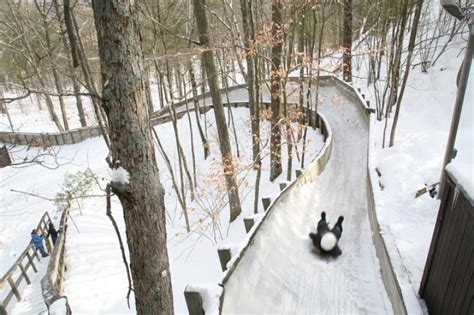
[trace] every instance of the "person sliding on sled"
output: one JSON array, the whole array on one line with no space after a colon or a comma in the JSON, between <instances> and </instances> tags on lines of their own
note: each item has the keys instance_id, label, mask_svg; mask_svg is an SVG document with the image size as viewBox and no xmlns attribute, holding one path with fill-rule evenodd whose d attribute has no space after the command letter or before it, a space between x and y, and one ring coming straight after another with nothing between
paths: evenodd
<instances>
[{"instance_id":1,"label":"person sliding on sled","mask_svg":"<svg viewBox=\"0 0 474 315\"><path fill-rule=\"evenodd\" d=\"M340 255L342 253L337 243L341 236L343 230L342 225L344 218L343 216L339 216L337 222L331 230L330 230L326 220L326 213L322 211L320 221L318 222L317 229L317 234L311 233L309 235L313 242L314 247L321 253L336 256Z\"/></svg>"}]
</instances>

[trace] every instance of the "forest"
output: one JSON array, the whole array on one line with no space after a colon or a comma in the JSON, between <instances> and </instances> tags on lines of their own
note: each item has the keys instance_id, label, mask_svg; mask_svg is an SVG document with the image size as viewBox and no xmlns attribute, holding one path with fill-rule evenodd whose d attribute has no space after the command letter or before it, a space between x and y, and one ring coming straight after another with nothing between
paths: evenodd
<instances>
[{"instance_id":1,"label":"forest","mask_svg":"<svg viewBox=\"0 0 474 315\"><path fill-rule=\"evenodd\" d=\"M247 286L240 279L252 269L252 280L259 272L257 244L285 244L280 254L303 238L297 233L304 228L304 240L324 210L333 221L342 213L346 217L342 241L361 255L344 263L344 254L328 270L348 275L353 264L356 287L347 304L319 312L390 313L396 309L389 293L378 293L378 288L388 286L379 274L379 251L363 241L371 235L371 201L384 229L396 240L389 247L389 256L398 251L407 274L417 292L440 201L427 196L438 186L440 172L451 159L442 163L452 110L456 93L455 77L466 52L469 18L456 19L435 0L191 0L1 0L0 11L0 139L26 139L26 143L4 141L10 163L1 176L0 245L3 275L13 263L29 240L28 233L44 211L48 211L52 222L64 230L44 267L49 277L55 255L69 259L57 282L50 283L54 297L47 300L43 280L41 286L50 314L55 301L67 296L65 310L82 313L110 313L167 314L187 312L182 290L191 279L220 285L194 288L204 294L204 313L272 313L265 300L236 303L231 296L250 289L256 297L266 287L264 275ZM121 289L106 300L107 280L94 280L93 270L102 275L107 265L99 265L102 259L120 274L109 281ZM420 220L428 220L421 230L421 245L403 246L417 235L405 234ZM280 278L285 287L299 297L306 286ZM301 308L283 308L287 313L312 312L309 304L298 299ZM457 143L455 148L472 146L472 133ZM85 297L82 289L97 287L100 292L93 298ZM362 282L367 271L368 296L363 298ZM469 0L458 3L465 13L473 8ZM86 246L103 238L108 241L94 249ZM468 134L472 131L472 123L460 129ZM352 306L369 299L367 308ZM109 306L80 305L94 301ZM21 308L14 307L13 314L23 314ZM375 191L367 198L368 184ZM80 278L89 279L81 289ZM18 233L7 225L19 225ZM424 256L412 260L418 250ZM296 208L309 209L296 215ZM193 312L186 296L187 310ZM281 267L291 258L282 258ZM263 235L279 235L263 240Z\"/></svg>"}]
</instances>

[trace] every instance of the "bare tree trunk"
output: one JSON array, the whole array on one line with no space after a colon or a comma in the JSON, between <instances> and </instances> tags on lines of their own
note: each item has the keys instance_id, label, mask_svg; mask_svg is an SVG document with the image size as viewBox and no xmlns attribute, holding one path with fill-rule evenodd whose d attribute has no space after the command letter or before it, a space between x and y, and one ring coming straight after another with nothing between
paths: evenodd
<instances>
[{"instance_id":1,"label":"bare tree trunk","mask_svg":"<svg viewBox=\"0 0 474 315\"><path fill-rule=\"evenodd\" d=\"M398 121L401 104L403 97L409 74L411 65L412 57L414 49L421 12L423 4L423 0L418 0L416 4L415 14L410 36L409 44L408 49L408 54L407 58L405 62L405 71L400 92L398 96L395 114L390 135L389 147L393 146L394 143L395 133Z\"/></svg>"},{"instance_id":2,"label":"bare tree trunk","mask_svg":"<svg viewBox=\"0 0 474 315\"><path fill-rule=\"evenodd\" d=\"M60 25L60 32L61 40L63 44L65 51L69 52L71 58L68 58L68 68L71 79L76 100L76 107L78 111L79 118L82 128L87 126L84 109L80 92L80 88L73 60L74 56L73 53L74 49L72 49L71 45L68 45L66 34L68 33L66 27L66 18L63 22L61 15L61 11L59 7L58 0L53 0L56 14Z\"/></svg>"},{"instance_id":3,"label":"bare tree trunk","mask_svg":"<svg viewBox=\"0 0 474 315\"><path fill-rule=\"evenodd\" d=\"M161 23L160 7L158 3L157 8L157 18L160 25L160 35L164 49L165 59L166 73L167 81L170 87L170 97L169 112L172 119L172 123L175 136L175 140L177 148L179 160L179 164L181 177L181 184L184 185L184 181L182 176L183 172L183 167L186 174L188 181L191 196L191 200L194 200L194 186L192 178L188 166L185 154L180 141L177 122L178 120L177 114L175 109L173 88L172 87L172 75L171 70L169 64L167 47ZM183 189L183 195L185 200L184 189ZM185 208L185 213L187 210Z\"/></svg>"},{"instance_id":4,"label":"bare tree trunk","mask_svg":"<svg viewBox=\"0 0 474 315\"><path fill-rule=\"evenodd\" d=\"M398 96L398 86L400 81L400 77L401 57L403 50L403 44L405 32L406 27L408 19L408 0L404 0L402 4L402 9L400 17L401 20L398 29L396 41L393 42L393 46L391 51L394 51L394 59L393 63L390 63L390 91L388 101L386 105L385 120L384 131L383 129L382 148L386 147L385 146L386 138L386 133L388 125L388 119L392 110L393 106L396 104Z\"/></svg>"},{"instance_id":5,"label":"bare tree trunk","mask_svg":"<svg viewBox=\"0 0 474 315\"><path fill-rule=\"evenodd\" d=\"M232 127L233 131L234 140L236 148L236 153L237 157L240 157L240 152L238 142L237 134L235 126L235 122L233 116L231 102L229 97L228 88L227 72L224 69L224 54L222 54L222 60L219 60L219 56L218 58L219 66L220 64L221 75L223 83L223 87L225 92L227 104L228 112L228 128Z\"/></svg>"},{"instance_id":6,"label":"bare tree trunk","mask_svg":"<svg viewBox=\"0 0 474 315\"><path fill-rule=\"evenodd\" d=\"M344 16L343 39L343 77L344 81L348 82L352 82L352 63L351 59L352 37L352 0L344 0L343 5Z\"/></svg>"},{"instance_id":7,"label":"bare tree trunk","mask_svg":"<svg viewBox=\"0 0 474 315\"><path fill-rule=\"evenodd\" d=\"M271 84L271 106L272 114L271 118L270 163L270 181L274 181L282 172L281 155L281 138L280 121L281 117L280 113L281 99L281 74L280 76L281 68L283 40L282 19L281 11L283 7L282 0L272 0L272 49Z\"/></svg>"},{"instance_id":8,"label":"bare tree trunk","mask_svg":"<svg viewBox=\"0 0 474 315\"><path fill-rule=\"evenodd\" d=\"M259 161L258 157L260 153L260 146L258 141L260 136L260 119L257 119L256 111L260 110L256 107L255 84L255 73L254 68L256 52L256 47L253 47L253 42L255 38L254 24L252 10L252 0L241 0L241 9L244 31L244 35L245 55L247 66L247 74L246 79L248 86L250 118L251 122L252 142L252 147L253 161Z\"/></svg>"},{"instance_id":9,"label":"bare tree trunk","mask_svg":"<svg viewBox=\"0 0 474 315\"><path fill-rule=\"evenodd\" d=\"M187 116L188 120L188 124L190 132L190 142L192 157L193 176L194 186L198 185L197 184L196 162L194 144L194 134L192 124L191 115L189 109L188 100L186 91L185 90L184 94ZM185 83L184 76L182 76L182 86L185 87Z\"/></svg>"},{"instance_id":10,"label":"bare tree trunk","mask_svg":"<svg viewBox=\"0 0 474 315\"><path fill-rule=\"evenodd\" d=\"M37 79L39 87L44 91L47 91L47 86L43 76L39 68L39 63L40 61L38 57L35 53L33 47L31 47L29 39L27 36L28 32L26 32L23 22L17 13L18 13L13 7L10 1L7 1L8 8L15 24L15 27L17 27L21 33L21 40L23 45L30 60L30 64ZM51 119L54 123L60 132L65 131L55 111L53 102L52 101L50 95L46 93L41 93L45 98L48 111Z\"/></svg>"},{"instance_id":11,"label":"bare tree trunk","mask_svg":"<svg viewBox=\"0 0 474 315\"><path fill-rule=\"evenodd\" d=\"M84 78L86 87L91 95L91 100L94 110L96 119L106 144L110 148L111 144L107 130L107 121L104 112L103 114L104 109L100 105L100 96L93 78L91 72L90 66L86 56L75 17L69 5L69 0L64 0L64 5L65 17L67 16L71 20L65 24L69 35L71 48L75 51L74 55L78 58L78 64L80 65ZM70 30L69 27L73 27Z\"/></svg>"},{"instance_id":12,"label":"bare tree trunk","mask_svg":"<svg viewBox=\"0 0 474 315\"><path fill-rule=\"evenodd\" d=\"M222 158L224 175L225 176L230 208L230 222L234 221L241 212L241 207L236 178L234 168L233 159L226 122L224 110L221 100L217 80L217 72L215 66L213 52L211 49L211 43L208 34L208 25L205 10L205 0L193 0L194 13L197 23L200 45L203 50L202 55L202 64L206 70L209 87L213 104Z\"/></svg>"},{"instance_id":13,"label":"bare tree trunk","mask_svg":"<svg viewBox=\"0 0 474 315\"><path fill-rule=\"evenodd\" d=\"M127 240L130 251L131 267L136 303L137 314L173 314L173 302L171 280L167 250L164 197L164 190L160 182L153 143L144 79L142 76L143 66L138 19L138 9L128 1L118 0L101 1L95 0L92 3L97 33L102 79L104 83L101 102L109 121L109 130L111 137L111 167L122 167L130 174L128 182L111 182L112 189L122 203L127 233Z\"/></svg>"},{"instance_id":14,"label":"bare tree trunk","mask_svg":"<svg viewBox=\"0 0 474 315\"><path fill-rule=\"evenodd\" d=\"M53 48L51 42L48 19L47 16L48 8L45 7L46 3L44 2L42 7L38 4L38 0L35 0L34 2L37 9L41 16L42 20L42 24L45 37L47 54L49 59L56 89L59 95L58 97L62 116L63 126L66 131L69 130L69 125L67 117L67 113L65 104L64 99L62 85L60 81L58 73L56 68L56 64L53 58Z\"/></svg>"},{"instance_id":15,"label":"bare tree trunk","mask_svg":"<svg viewBox=\"0 0 474 315\"><path fill-rule=\"evenodd\" d=\"M191 84L192 90L194 108L195 116L200 136L204 151L204 157L206 160L209 154L209 145L207 141L206 137L203 131L200 120L200 112L199 107L198 93L196 81L194 73L193 66L191 61L189 61L188 66Z\"/></svg>"}]
</instances>

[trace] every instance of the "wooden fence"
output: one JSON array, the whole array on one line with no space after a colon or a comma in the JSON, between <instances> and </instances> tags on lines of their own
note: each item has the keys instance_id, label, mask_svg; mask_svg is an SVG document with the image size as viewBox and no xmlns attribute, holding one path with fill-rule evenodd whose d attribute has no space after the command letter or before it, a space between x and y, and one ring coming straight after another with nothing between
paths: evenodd
<instances>
[{"instance_id":1,"label":"wooden fence","mask_svg":"<svg viewBox=\"0 0 474 315\"><path fill-rule=\"evenodd\" d=\"M35 258L40 262L40 258L32 242L30 242L23 252L1 279L0 282L0 291L2 294L3 300L0 301L0 314L7 314L7 309L14 295L19 302L22 297L19 288L24 281L28 286L31 282L28 271L31 269L36 273L38 271L35 265ZM38 223L37 228L46 231L49 223L52 223L48 212L45 212ZM45 241L50 244L45 248L51 248L51 243L48 237Z\"/></svg>"},{"instance_id":2,"label":"wooden fence","mask_svg":"<svg viewBox=\"0 0 474 315\"><path fill-rule=\"evenodd\" d=\"M101 132L99 126L94 126L92 127L88 127L70 130L62 133L34 133L12 132L0 132L0 143L7 143L21 145L44 146L74 144L79 143L87 139L100 136Z\"/></svg>"},{"instance_id":3,"label":"wooden fence","mask_svg":"<svg viewBox=\"0 0 474 315\"><path fill-rule=\"evenodd\" d=\"M463 190L458 187L452 177L448 173L440 207L426 264L420 288L420 296L425 300L430 314L434 315L441 314L474 314L474 207L472 201Z\"/></svg>"}]
</instances>

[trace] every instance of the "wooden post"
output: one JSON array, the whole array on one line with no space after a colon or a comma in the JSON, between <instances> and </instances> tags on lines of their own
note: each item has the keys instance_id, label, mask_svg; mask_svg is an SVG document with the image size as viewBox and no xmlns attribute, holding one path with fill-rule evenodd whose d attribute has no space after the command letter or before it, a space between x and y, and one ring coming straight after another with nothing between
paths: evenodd
<instances>
[{"instance_id":1,"label":"wooden post","mask_svg":"<svg viewBox=\"0 0 474 315\"><path fill-rule=\"evenodd\" d=\"M19 302L21 299L21 295L16 286L14 282L10 276L8 279L8 281L11 287L13 292Z\"/></svg>"},{"instance_id":2,"label":"wooden post","mask_svg":"<svg viewBox=\"0 0 474 315\"><path fill-rule=\"evenodd\" d=\"M248 217L243 219L246 232L247 234L250 231L255 223L254 219L252 217Z\"/></svg>"},{"instance_id":3,"label":"wooden post","mask_svg":"<svg viewBox=\"0 0 474 315\"><path fill-rule=\"evenodd\" d=\"M27 269L26 271L22 264L20 261L18 265L27 283L27 284L31 284L31 282L27 274Z\"/></svg>"},{"instance_id":4,"label":"wooden post","mask_svg":"<svg viewBox=\"0 0 474 315\"><path fill-rule=\"evenodd\" d=\"M218 248L218 254L221 266L222 271L228 270L227 269L227 264L231 259L231 252L229 248Z\"/></svg>"},{"instance_id":5,"label":"wooden post","mask_svg":"<svg viewBox=\"0 0 474 315\"><path fill-rule=\"evenodd\" d=\"M7 148L4 144L4 146L0 148L0 168L11 165L12 162Z\"/></svg>"},{"instance_id":6,"label":"wooden post","mask_svg":"<svg viewBox=\"0 0 474 315\"><path fill-rule=\"evenodd\" d=\"M265 198L262 198L262 203L265 211L267 210L271 203L271 198L267 198L269 197Z\"/></svg>"},{"instance_id":7,"label":"wooden post","mask_svg":"<svg viewBox=\"0 0 474 315\"><path fill-rule=\"evenodd\" d=\"M186 286L184 293L187 306L189 314L192 315L204 315L205 313L203 307L202 297L201 296L199 292L191 291Z\"/></svg>"},{"instance_id":8,"label":"wooden post","mask_svg":"<svg viewBox=\"0 0 474 315\"><path fill-rule=\"evenodd\" d=\"M36 274L38 272L34 264L34 262L32 258L29 253L29 249L26 253L26 255L29 261L31 266L32 266L32 268Z\"/></svg>"}]
</instances>

